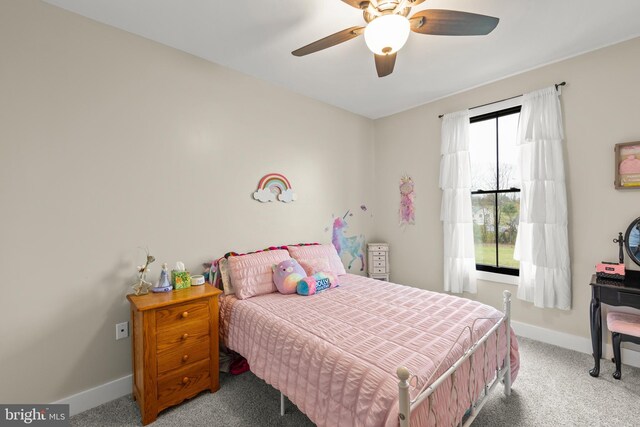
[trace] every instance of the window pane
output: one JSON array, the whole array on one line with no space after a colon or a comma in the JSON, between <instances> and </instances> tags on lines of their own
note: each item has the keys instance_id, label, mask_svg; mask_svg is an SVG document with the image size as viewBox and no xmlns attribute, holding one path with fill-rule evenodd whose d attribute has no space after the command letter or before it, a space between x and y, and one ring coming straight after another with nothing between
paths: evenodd
<instances>
[{"instance_id":1,"label":"window pane","mask_svg":"<svg viewBox=\"0 0 640 427\"><path fill-rule=\"evenodd\" d=\"M470 141L469 145L470 151L471 175L471 191L482 190L496 190L496 119L490 119L470 124Z\"/></svg>"},{"instance_id":2,"label":"window pane","mask_svg":"<svg viewBox=\"0 0 640 427\"><path fill-rule=\"evenodd\" d=\"M476 264L496 266L495 223L495 194L476 194L472 196L472 205L475 249Z\"/></svg>"},{"instance_id":3,"label":"window pane","mask_svg":"<svg viewBox=\"0 0 640 427\"><path fill-rule=\"evenodd\" d=\"M519 269L519 261L513 259L514 248L515 244L519 220L520 200L520 193L516 192L512 193L503 193L498 195L498 249L499 267L505 267Z\"/></svg>"},{"instance_id":4,"label":"window pane","mask_svg":"<svg viewBox=\"0 0 640 427\"><path fill-rule=\"evenodd\" d=\"M498 118L498 148L499 168L498 173L499 189L519 188L519 168L517 154L517 146L516 144L518 124L520 113L503 116Z\"/></svg>"}]
</instances>

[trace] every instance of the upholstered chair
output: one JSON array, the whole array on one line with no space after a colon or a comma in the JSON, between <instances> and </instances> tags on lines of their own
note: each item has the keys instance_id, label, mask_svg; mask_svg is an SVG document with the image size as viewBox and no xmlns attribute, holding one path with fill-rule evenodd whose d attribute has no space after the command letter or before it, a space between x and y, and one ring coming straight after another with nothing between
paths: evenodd
<instances>
[{"instance_id":1,"label":"upholstered chair","mask_svg":"<svg viewBox=\"0 0 640 427\"><path fill-rule=\"evenodd\" d=\"M614 355L614 360L616 369L612 376L616 379L621 379L621 354L620 345L622 341L626 341L640 344L640 315L611 311L607 315L607 325L612 334L612 339Z\"/></svg>"}]
</instances>

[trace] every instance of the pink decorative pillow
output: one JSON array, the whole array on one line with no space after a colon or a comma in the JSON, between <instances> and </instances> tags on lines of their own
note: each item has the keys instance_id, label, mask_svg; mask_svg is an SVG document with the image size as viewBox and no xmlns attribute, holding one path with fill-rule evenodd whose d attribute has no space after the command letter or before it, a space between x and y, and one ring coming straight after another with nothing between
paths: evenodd
<instances>
[{"instance_id":1,"label":"pink decorative pillow","mask_svg":"<svg viewBox=\"0 0 640 427\"><path fill-rule=\"evenodd\" d=\"M298 262L294 259L291 258L281 262L279 264L272 267L273 271L273 280L279 292L283 294L292 294L296 293L297 285L300 280L305 277L305 272Z\"/></svg>"},{"instance_id":2,"label":"pink decorative pillow","mask_svg":"<svg viewBox=\"0 0 640 427\"><path fill-rule=\"evenodd\" d=\"M287 247L292 258L296 259L301 265L304 263L308 264L319 258L325 259L329 264L329 271L330 271L337 275L341 275L346 274L344 266L335 248L332 244L322 244L324 245L301 246L300 247L294 246Z\"/></svg>"},{"instance_id":3,"label":"pink decorative pillow","mask_svg":"<svg viewBox=\"0 0 640 427\"><path fill-rule=\"evenodd\" d=\"M317 258L315 259L311 259L300 263L306 274L306 276L311 276L317 273L322 272L332 271L329 261L325 258Z\"/></svg>"},{"instance_id":4,"label":"pink decorative pillow","mask_svg":"<svg viewBox=\"0 0 640 427\"><path fill-rule=\"evenodd\" d=\"M227 263L229 274L237 299L245 299L253 296L266 294L278 291L273 280L272 266L290 258L289 253L285 250L271 250L267 251L239 256L230 256Z\"/></svg>"}]
</instances>

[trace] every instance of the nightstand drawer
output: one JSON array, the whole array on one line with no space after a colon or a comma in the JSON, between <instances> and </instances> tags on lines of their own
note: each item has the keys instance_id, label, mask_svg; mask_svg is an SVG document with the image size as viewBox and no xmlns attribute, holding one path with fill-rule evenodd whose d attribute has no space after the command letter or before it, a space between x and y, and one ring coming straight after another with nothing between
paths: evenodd
<instances>
[{"instance_id":1,"label":"nightstand drawer","mask_svg":"<svg viewBox=\"0 0 640 427\"><path fill-rule=\"evenodd\" d=\"M386 262L386 256L375 256L374 254L373 259L373 261L379 261Z\"/></svg>"},{"instance_id":2,"label":"nightstand drawer","mask_svg":"<svg viewBox=\"0 0 640 427\"><path fill-rule=\"evenodd\" d=\"M186 303L175 305L165 309L157 309L156 316L157 327L159 331L166 328L171 328L180 322L185 323L197 319L208 319L209 315L209 305L207 300L200 300L199 301Z\"/></svg>"},{"instance_id":3,"label":"nightstand drawer","mask_svg":"<svg viewBox=\"0 0 640 427\"><path fill-rule=\"evenodd\" d=\"M388 247L384 246L370 246L369 249L372 252L376 255L376 252L382 251L382 253L386 252L388 249Z\"/></svg>"},{"instance_id":4,"label":"nightstand drawer","mask_svg":"<svg viewBox=\"0 0 640 427\"><path fill-rule=\"evenodd\" d=\"M157 394L158 403L160 408L165 408L179 403L185 399L192 397L201 391L209 388L210 384L209 359L204 360L190 365L178 370L158 377Z\"/></svg>"},{"instance_id":5,"label":"nightstand drawer","mask_svg":"<svg viewBox=\"0 0 640 427\"><path fill-rule=\"evenodd\" d=\"M180 345L162 352L158 351L157 366L158 374L162 374L171 370L185 366L204 359L208 359L210 354L210 347L209 336L199 341L191 342L190 344Z\"/></svg>"},{"instance_id":6,"label":"nightstand drawer","mask_svg":"<svg viewBox=\"0 0 640 427\"><path fill-rule=\"evenodd\" d=\"M373 273L386 273L385 268L383 267L374 267L373 269Z\"/></svg>"},{"instance_id":7,"label":"nightstand drawer","mask_svg":"<svg viewBox=\"0 0 640 427\"><path fill-rule=\"evenodd\" d=\"M197 319L185 322L177 322L170 326L166 326L157 332L157 352L160 353L170 348L180 347L197 342L209 336L209 323L208 319Z\"/></svg>"}]
</instances>

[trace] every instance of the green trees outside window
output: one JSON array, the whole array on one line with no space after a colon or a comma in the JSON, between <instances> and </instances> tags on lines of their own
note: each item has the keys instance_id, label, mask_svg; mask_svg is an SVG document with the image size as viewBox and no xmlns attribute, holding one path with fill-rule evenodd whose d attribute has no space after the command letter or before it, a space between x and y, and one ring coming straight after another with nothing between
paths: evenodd
<instances>
[{"instance_id":1,"label":"green trees outside window","mask_svg":"<svg viewBox=\"0 0 640 427\"><path fill-rule=\"evenodd\" d=\"M513 258L518 228L520 207L520 190L517 183L519 172L516 143L518 122L520 114L520 106L471 118L470 137L470 147L472 195L472 211L473 217L475 250L477 269L518 276L519 262Z\"/></svg>"}]
</instances>

